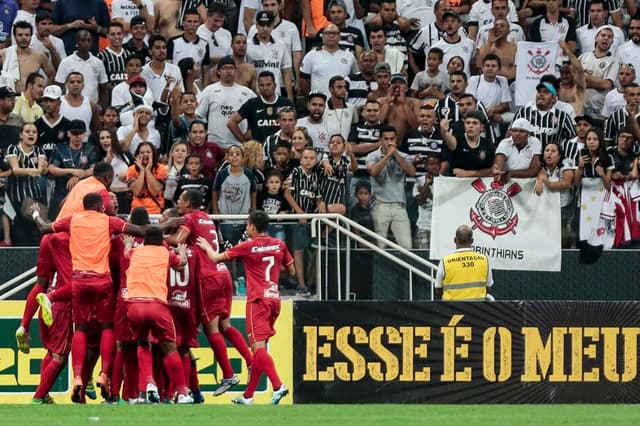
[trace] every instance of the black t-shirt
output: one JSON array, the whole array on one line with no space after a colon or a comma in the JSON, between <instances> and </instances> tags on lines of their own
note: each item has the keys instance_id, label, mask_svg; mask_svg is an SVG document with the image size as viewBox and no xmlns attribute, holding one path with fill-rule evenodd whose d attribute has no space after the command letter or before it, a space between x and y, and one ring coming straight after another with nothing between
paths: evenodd
<instances>
[{"instance_id":1,"label":"black t-shirt","mask_svg":"<svg viewBox=\"0 0 640 426\"><path fill-rule=\"evenodd\" d=\"M52 125L43 116L37 119L35 123L38 133L37 145L43 148L49 162L51 162L52 155L57 145L68 142L67 132L71 124L70 120L61 116L59 120Z\"/></svg>"},{"instance_id":2,"label":"black t-shirt","mask_svg":"<svg viewBox=\"0 0 640 426\"><path fill-rule=\"evenodd\" d=\"M278 112L285 107L294 107L289 99L279 95L274 103L266 103L261 96L251 99L244 103L237 112L247 120L248 126L252 133L252 138L259 141L262 141L279 130L278 117Z\"/></svg>"},{"instance_id":3,"label":"black t-shirt","mask_svg":"<svg viewBox=\"0 0 640 426\"><path fill-rule=\"evenodd\" d=\"M372 211L370 207L363 207L359 204L352 207L350 215L353 220L357 223L371 230L374 230L374 226L373 222Z\"/></svg>"},{"instance_id":4,"label":"black t-shirt","mask_svg":"<svg viewBox=\"0 0 640 426\"><path fill-rule=\"evenodd\" d=\"M480 170L492 167L495 159L495 146L486 138L480 137L478 147L472 147L468 144L465 134L461 136L456 134L457 145L455 151L451 152L450 157L451 158L450 169L451 173L456 168L468 170Z\"/></svg>"},{"instance_id":5,"label":"black t-shirt","mask_svg":"<svg viewBox=\"0 0 640 426\"><path fill-rule=\"evenodd\" d=\"M258 204L257 206L258 210L262 210L271 215L280 213L288 211L290 207L284 198L282 191L277 194L269 194L266 190L258 193Z\"/></svg>"}]
</instances>

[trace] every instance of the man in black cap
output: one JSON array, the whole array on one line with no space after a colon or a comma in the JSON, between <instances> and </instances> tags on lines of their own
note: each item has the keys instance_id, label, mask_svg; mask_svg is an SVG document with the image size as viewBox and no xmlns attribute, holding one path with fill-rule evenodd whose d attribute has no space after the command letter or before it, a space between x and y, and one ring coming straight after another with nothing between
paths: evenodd
<instances>
[{"instance_id":1,"label":"man in black cap","mask_svg":"<svg viewBox=\"0 0 640 426\"><path fill-rule=\"evenodd\" d=\"M20 132L23 121L21 118L12 112L15 106L15 99L16 95L14 91L6 86L0 86L0 134L3 136L0 139L0 154L4 154L9 146L17 144L20 139Z\"/></svg>"},{"instance_id":2,"label":"man in black cap","mask_svg":"<svg viewBox=\"0 0 640 426\"><path fill-rule=\"evenodd\" d=\"M256 70L259 76L263 71L270 71L275 76L276 82L276 92L285 96L293 101L294 97L292 82L292 67L291 56L286 46L279 41L274 40L271 34L273 30L275 17L272 12L263 10L256 13L256 25L257 31L256 35L247 41L248 46L247 51L247 61L255 66Z\"/></svg>"},{"instance_id":3,"label":"man in black cap","mask_svg":"<svg viewBox=\"0 0 640 426\"><path fill-rule=\"evenodd\" d=\"M462 24L460 17L456 12L450 11L446 11L443 15L444 35L442 39L434 43L432 47L439 47L444 53L443 63L439 66L441 71L446 72L446 65L452 57L457 56L461 57L464 61L464 72L470 77L470 63L475 50L475 43L468 38L460 35L459 31Z\"/></svg>"},{"instance_id":4,"label":"man in black cap","mask_svg":"<svg viewBox=\"0 0 640 426\"><path fill-rule=\"evenodd\" d=\"M67 141L67 136L71 121L60 114L61 105L62 91L60 87L56 85L51 85L46 87L43 93L42 100L44 115L36 120L35 124L38 130L38 138L37 145L43 148L49 162L56 146Z\"/></svg>"},{"instance_id":5,"label":"man in black cap","mask_svg":"<svg viewBox=\"0 0 640 426\"><path fill-rule=\"evenodd\" d=\"M48 169L48 174L54 178L55 182L55 187L50 205L49 216L51 219L57 217L60 206L70 190L82 179L92 175L93 171L93 166L97 161L97 152L95 146L84 141L87 130L86 125L83 120L71 120L67 133L68 141L57 145L54 149Z\"/></svg>"}]
</instances>

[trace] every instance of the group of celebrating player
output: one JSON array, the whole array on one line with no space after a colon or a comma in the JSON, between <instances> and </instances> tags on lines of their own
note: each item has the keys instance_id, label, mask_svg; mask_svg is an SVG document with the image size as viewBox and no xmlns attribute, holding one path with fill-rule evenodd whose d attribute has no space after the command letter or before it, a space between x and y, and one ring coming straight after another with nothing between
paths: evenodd
<instances>
[{"instance_id":1,"label":"group of celebrating player","mask_svg":"<svg viewBox=\"0 0 640 426\"><path fill-rule=\"evenodd\" d=\"M44 236L41 243L36 270L38 281L27 297L24 314L16 334L19 350L29 352L29 324L39 306L41 338L47 353L42 362L40 383L33 398L35 404L53 403L49 393L71 352L73 378L71 401L82 404L91 395L92 372L99 354L102 368L95 382L106 402L153 403L173 401L180 404L203 402L191 348L197 346L200 323L223 376L213 396L221 395L240 382L229 361L225 339L229 340L246 362L250 377L245 392L231 401L237 404L252 405L254 392L264 372L273 386L272 404L277 404L289 391L281 381L266 346L269 338L275 334L274 325L280 311L278 284L280 269L284 266L294 275L293 260L284 243L266 234L270 217L263 211L251 212L245 229L251 238L220 254L216 224L201 208L202 194L195 189L182 192L176 208L165 211L158 226L151 226L147 212L142 208L133 210L128 222L115 216L118 199L107 191L114 176L112 166L103 162L95 165L93 176L79 182L68 195L56 220L52 223L44 222L35 203L32 216ZM233 288L231 276L223 261L244 259L247 279L246 327L251 351L242 335L230 322Z\"/></svg>"}]
</instances>

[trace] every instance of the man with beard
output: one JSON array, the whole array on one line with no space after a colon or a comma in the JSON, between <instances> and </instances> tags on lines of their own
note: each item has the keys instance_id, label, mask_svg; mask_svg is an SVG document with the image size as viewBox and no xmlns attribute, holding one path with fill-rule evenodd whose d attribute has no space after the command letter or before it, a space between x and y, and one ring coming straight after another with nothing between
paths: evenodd
<instances>
[{"instance_id":1,"label":"man with beard","mask_svg":"<svg viewBox=\"0 0 640 426\"><path fill-rule=\"evenodd\" d=\"M54 68L58 67L62 59L67 57L63 41L52 34L51 30L53 23L50 13L46 11L39 11L36 16L36 28L35 36L31 38L30 47L42 52L49 58Z\"/></svg>"},{"instance_id":2,"label":"man with beard","mask_svg":"<svg viewBox=\"0 0 640 426\"><path fill-rule=\"evenodd\" d=\"M589 17L589 23L585 25L576 28L577 46L580 53L589 52L594 44L595 37L601 27L607 24L609 18L607 9L605 5L605 0L591 0L588 5ZM611 47L611 52L615 52L625 41L623 30L615 26L610 26L611 31L613 31L613 41Z\"/></svg>"},{"instance_id":3,"label":"man with beard","mask_svg":"<svg viewBox=\"0 0 640 426\"><path fill-rule=\"evenodd\" d=\"M14 83L16 92L21 92L25 89L27 76L32 73L42 70L50 80L54 77L55 71L48 59L43 53L29 47L33 32L32 25L24 21L20 21L13 24L13 34L16 41L16 45L0 50L0 60L2 63L2 73L12 78Z\"/></svg>"},{"instance_id":4,"label":"man with beard","mask_svg":"<svg viewBox=\"0 0 640 426\"><path fill-rule=\"evenodd\" d=\"M236 34L232 39L231 47L232 51L232 58L236 65L236 71L235 82L240 85L255 91L257 79L257 72L255 67L253 64L246 62L245 58L248 46L247 43L247 36L243 34ZM214 71L218 73L211 81L218 81L220 77L219 64L218 69Z\"/></svg>"},{"instance_id":5,"label":"man with beard","mask_svg":"<svg viewBox=\"0 0 640 426\"><path fill-rule=\"evenodd\" d=\"M606 93L614 87L614 82L617 77L619 66L619 60L610 50L612 44L614 39L614 33L611 27L607 26L602 26L597 32L595 38L595 49L590 52L583 53L579 58L586 75L586 86L584 112L596 120L597 127L602 128L604 123L604 117L602 114L602 110Z\"/></svg>"},{"instance_id":6,"label":"man with beard","mask_svg":"<svg viewBox=\"0 0 640 426\"><path fill-rule=\"evenodd\" d=\"M440 67L441 71L446 72L446 66L450 59L455 56L460 56L464 61L464 70L467 75L470 75L470 65L475 49L475 45L473 41L460 35L459 31L462 24L460 17L457 13L449 11L443 14L443 21L445 34L442 39L433 44L433 47L439 47L444 53L444 57L443 62Z\"/></svg>"},{"instance_id":7,"label":"man with beard","mask_svg":"<svg viewBox=\"0 0 640 426\"><path fill-rule=\"evenodd\" d=\"M628 35L629 40L619 47L616 55L620 58L624 58L625 62L632 64L635 69L640 69L640 16L633 16L629 24ZM635 82L640 83L639 76L640 78L640 73L637 73Z\"/></svg>"},{"instance_id":8,"label":"man with beard","mask_svg":"<svg viewBox=\"0 0 640 426\"><path fill-rule=\"evenodd\" d=\"M637 120L640 115L640 86L635 83L630 83L625 88L624 98L626 102L626 106L614 112L605 122L605 139L608 145L614 144L621 130L627 128L631 131L637 139L640 139L640 130L638 126ZM633 117L636 119L629 119Z\"/></svg>"},{"instance_id":9,"label":"man with beard","mask_svg":"<svg viewBox=\"0 0 640 426\"><path fill-rule=\"evenodd\" d=\"M183 83L180 69L175 65L167 62L167 43L165 38L159 35L155 35L149 38L149 47L152 60L143 67L141 75L147 82L148 88L153 95L154 101L161 102L164 92L170 93L173 88L177 85L181 88Z\"/></svg>"},{"instance_id":10,"label":"man with beard","mask_svg":"<svg viewBox=\"0 0 640 426\"><path fill-rule=\"evenodd\" d=\"M37 102L39 101L43 93L44 87L44 79L39 73L32 73L27 77L25 89L21 95L16 97L16 103L13 112L22 118L23 122L28 123L33 123L40 117L43 115L43 110Z\"/></svg>"},{"instance_id":11,"label":"man with beard","mask_svg":"<svg viewBox=\"0 0 640 426\"><path fill-rule=\"evenodd\" d=\"M305 127L311 137L314 148L321 152L328 152L330 136L340 133L340 129L337 124L329 121L324 118L325 105L327 98L325 94L321 92L311 92L308 96L307 104L308 116L297 120L297 127Z\"/></svg>"}]
</instances>

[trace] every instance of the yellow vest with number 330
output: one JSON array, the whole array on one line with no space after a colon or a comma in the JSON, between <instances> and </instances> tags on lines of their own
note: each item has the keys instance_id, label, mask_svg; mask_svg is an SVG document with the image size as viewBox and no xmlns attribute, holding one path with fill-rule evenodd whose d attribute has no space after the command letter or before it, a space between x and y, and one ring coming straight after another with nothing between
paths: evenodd
<instances>
[{"instance_id":1,"label":"yellow vest with number 330","mask_svg":"<svg viewBox=\"0 0 640 426\"><path fill-rule=\"evenodd\" d=\"M488 258L484 255L470 250L456 252L443 258L444 278L442 283L443 293L442 299L455 301L460 300L472 301L475 300L485 300L486 294L487 277L489 272L489 267Z\"/></svg>"}]
</instances>

